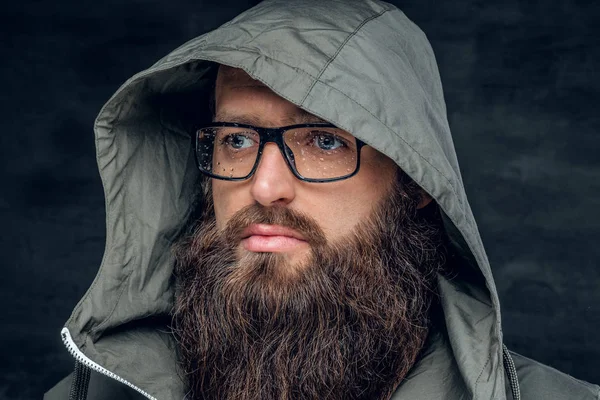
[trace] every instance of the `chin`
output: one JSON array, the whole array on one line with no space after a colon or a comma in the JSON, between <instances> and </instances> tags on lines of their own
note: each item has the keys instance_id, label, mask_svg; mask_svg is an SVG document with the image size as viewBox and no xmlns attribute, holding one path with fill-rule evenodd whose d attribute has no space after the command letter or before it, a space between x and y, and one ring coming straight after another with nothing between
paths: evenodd
<instances>
[{"instance_id":1,"label":"chin","mask_svg":"<svg viewBox=\"0 0 600 400\"><path fill-rule=\"evenodd\" d=\"M312 252L308 246L289 251L281 252L255 252L246 250L240 245L238 249L237 268L256 268L257 265L271 265L270 272L275 274L281 278L290 278L297 277L299 273L306 270L310 263Z\"/></svg>"}]
</instances>

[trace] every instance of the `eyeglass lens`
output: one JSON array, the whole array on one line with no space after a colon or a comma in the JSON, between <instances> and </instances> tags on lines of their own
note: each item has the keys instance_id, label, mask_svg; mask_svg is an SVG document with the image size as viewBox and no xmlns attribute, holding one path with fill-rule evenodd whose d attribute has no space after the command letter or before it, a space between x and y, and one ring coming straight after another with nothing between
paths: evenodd
<instances>
[{"instance_id":1,"label":"eyeglass lens","mask_svg":"<svg viewBox=\"0 0 600 400\"><path fill-rule=\"evenodd\" d=\"M351 175L357 168L357 146L356 139L349 134L337 128L331 127L302 127L288 130L283 135L286 155L292 166L300 176L310 179L332 179ZM248 176L252 170L257 159L260 140L260 134L253 129L238 127L209 127L201 129L198 133L197 148L196 153L200 169L218 176L226 178L242 178Z\"/></svg>"}]
</instances>

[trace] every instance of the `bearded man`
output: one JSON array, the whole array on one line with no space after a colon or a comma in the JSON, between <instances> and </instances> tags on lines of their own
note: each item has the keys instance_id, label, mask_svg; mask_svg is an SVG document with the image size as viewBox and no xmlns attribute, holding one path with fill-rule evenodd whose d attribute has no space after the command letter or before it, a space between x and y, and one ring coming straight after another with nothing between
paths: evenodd
<instances>
[{"instance_id":1,"label":"bearded man","mask_svg":"<svg viewBox=\"0 0 600 400\"><path fill-rule=\"evenodd\" d=\"M133 77L107 102L96 122L98 160L107 198L107 249L99 274L62 331L63 341L76 359L76 372L57 385L45 398L104 399L439 399L600 398L598 386L581 382L513 353L503 347L498 298L488 262L464 190L448 126L440 80L431 48L424 35L395 7L379 1L307 2L266 1L230 22L176 50L153 67Z\"/></svg>"}]
</instances>

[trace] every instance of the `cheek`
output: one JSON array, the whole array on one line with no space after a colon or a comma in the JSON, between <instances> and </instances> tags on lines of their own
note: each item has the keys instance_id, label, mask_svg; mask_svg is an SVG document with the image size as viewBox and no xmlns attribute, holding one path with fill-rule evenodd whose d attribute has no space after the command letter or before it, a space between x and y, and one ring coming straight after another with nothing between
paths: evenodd
<instances>
[{"instance_id":1,"label":"cheek","mask_svg":"<svg viewBox=\"0 0 600 400\"><path fill-rule=\"evenodd\" d=\"M374 200L384 198L394 186L398 176L399 168L393 160L370 147L364 149L366 161L361 165L361 169L359 173L361 181L361 185L370 188L364 192L366 197Z\"/></svg>"},{"instance_id":2,"label":"cheek","mask_svg":"<svg viewBox=\"0 0 600 400\"><path fill-rule=\"evenodd\" d=\"M212 192L214 208L215 218L216 223L218 228L221 229L223 222L224 208L224 204L223 195L217 184L216 185L214 179L212 182Z\"/></svg>"},{"instance_id":3,"label":"cheek","mask_svg":"<svg viewBox=\"0 0 600 400\"><path fill-rule=\"evenodd\" d=\"M354 219L355 224L364 219L369 217L383 199L387 197L396 182L398 168L394 161L370 148L366 148L375 154L366 154L366 158L365 162L361 164L361 168L358 174L348 181L351 185L348 190L339 201L347 203L347 209L352 211L352 214L348 214L348 218Z\"/></svg>"},{"instance_id":4,"label":"cheek","mask_svg":"<svg viewBox=\"0 0 600 400\"><path fill-rule=\"evenodd\" d=\"M212 181L212 192L215 216L215 221L218 229L223 229L227 222L235 213L237 211L247 205L242 192L234 182L227 182L216 179Z\"/></svg>"},{"instance_id":5,"label":"cheek","mask_svg":"<svg viewBox=\"0 0 600 400\"><path fill-rule=\"evenodd\" d=\"M316 219L324 230L327 237L334 240L346 236L354 229L356 225L370 217L373 211L388 194L395 182L395 163L388 169L378 170L367 167L363 173L361 165L361 172L354 177L331 186L328 190L318 194L313 192L312 211L312 217Z\"/></svg>"}]
</instances>

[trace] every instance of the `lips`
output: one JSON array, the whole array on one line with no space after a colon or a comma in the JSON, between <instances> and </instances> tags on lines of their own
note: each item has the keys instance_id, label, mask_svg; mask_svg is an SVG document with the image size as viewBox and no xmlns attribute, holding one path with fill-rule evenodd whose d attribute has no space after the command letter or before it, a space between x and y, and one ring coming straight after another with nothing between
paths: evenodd
<instances>
[{"instance_id":1,"label":"lips","mask_svg":"<svg viewBox=\"0 0 600 400\"><path fill-rule=\"evenodd\" d=\"M252 224L243 231L241 237L241 244L247 250L253 252L286 252L291 251L301 246L307 245L305 238L298 232L290 228L278 225L260 224Z\"/></svg>"},{"instance_id":2,"label":"lips","mask_svg":"<svg viewBox=\"0 0 600 400\"><path fill-rule=\"evenodd\" d=\"M304 241L305 239L301 234L291 228L286 227L278 225L262 224L253 224L248 227L242 232L242 239L245 239L251 236L283 236L293 238Z\"/></svg>"}]
</instances>

